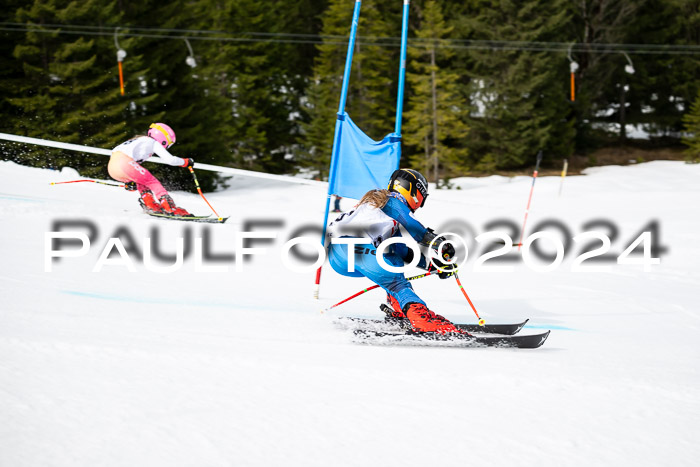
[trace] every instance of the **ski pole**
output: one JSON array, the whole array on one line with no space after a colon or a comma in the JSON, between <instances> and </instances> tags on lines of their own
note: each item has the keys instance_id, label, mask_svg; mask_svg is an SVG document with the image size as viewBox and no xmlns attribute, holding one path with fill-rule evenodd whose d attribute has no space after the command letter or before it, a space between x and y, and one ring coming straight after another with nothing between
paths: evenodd
<instances>
[{"instance_id":1,"label":"ski pole","mask_svg":"<svg viewBox=\"0 0 700 467\"><path fill-rule=\"evenodd\" d=\"M525 213L525 217L521 231L521 235L520 240L518 244L518 251L521 248L527 219L535 183L538 173L539 166L542 159L542 151L540 150L537 155L536 166L534 170L532 183L527 205Z\"/></svg>"},{"instance_id":2,"label":"ski pole","mask_svg":"<svg viewBox=\"0 0 700 467\"><path fill-rule=\"evenodd\" d=\"M456 272L455 272L454 276L460 289L464 295L478 319L478 323L480 327L485 325L485 320L480 317L477 311L463 286L462 285L460 280Z\"/></svg>"},{"instance_id":3,"label":"ski pole","mask_svg":"<svg viewBox=\"0 0 700 467\"><path fill-rule=\"evenodd\" d=\"M204 200L213 212L217 217L220 222L222 219L207 200L204 196L200 187L198 180L194 171L192 167L188 167L190 172L193 176L197 191L198 191L200 195Z\"/></svg>"},{"instance_id":4,"label":"ski pole","mask_svg":"<svg viewBox=\"0 0 700 467\"><path fill-rule=\"evenodd\" d=\"M51 182L50 185L66 184L71 183L85 182L89 182L106 185L110 186L121 187L125 187L125 185L123 184L118 184L105 182L101 181L85 179L80 179L82 180L78 180L59 182Z\"/></svg>"},{"instance_id":5,"label":"ski pole","mask_svg":"<svg viewBox=\"0 0 700 467\"><path fill-rule=\"evenodd\" d=\"M321 312L321 314L344 303L356 297L376 288L381 287L377 284L374 285L363 290L329 307ZM416 280L434 274L430 271L423 274L407 278L407 280Z\"/></svg>"}]
</instances>

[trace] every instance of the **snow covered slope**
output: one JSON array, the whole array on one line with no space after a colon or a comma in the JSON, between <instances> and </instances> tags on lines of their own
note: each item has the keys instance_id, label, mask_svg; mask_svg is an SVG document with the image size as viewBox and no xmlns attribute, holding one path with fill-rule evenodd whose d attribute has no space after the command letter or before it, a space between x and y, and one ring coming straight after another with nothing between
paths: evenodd
<instances>
[{"instance_id":1,"label":"snow covered slope","mask_svg":"<svg viewBox=\"0 0 700 467\"><path fill-rule=\"evenodd\" d=\"M562 263L548 272L538 272L521 260L485 266L513 266L510 272L475 272L479 249L472 237L490 230L519 231L531 182L529 177L455 180L459 190L434 190L418 217L425 225L462 231L471 247L469 259L459 276L483 318L492 323L531 320L521 334L553 329L548 341L538 350L361 346L332 322L338 316L380 317L377 305L385 299L379 291L371 291L323 315L320 311L371 284L367 280L343 278L324 267L320 301L311 300L314 273L293 273L281 260L282 245L302 227L318 228L323 217L324 188L234 177L228 190L206 195L219 214L232 216L227 224L210 226L149 218L141 213L134 193L87 182L53 186L49 183L79 178L71 169L55 172L0 162L0 302L0 466L328 466L419 465L692 466L700 459L697 434L700 429L700 268L700 167L671 161L592 169L584 176L567 178L560 198L560 177L538 178L525 236L540 224L563 240L567 228L570 245ZM457 322L476 321L454 280L430 277L416 281L414 287L434 310ZM595 229L612 238L607 272L571 271L575 257L602 244L573 243L571 237ZM47 232L76 230L92 236L87 254L47 262ZM660 265L618 265L614 261L652 222ZM170 272L150 270L172 265L174 260L147 265L139 259L147 248L173 256L179 239L192 247L181 266ZM274 238L246 246L267 249L266 254L235 262L237 239L243 231L265 232ZM99 260L110 237L120 237L134 268ZM209 209L198 195L174 192L174 200L192 212L206 214ZM541 240L542 253L553 253L552 241ZM195 254L195 241L204 243L204 253ZM61 252L76 251L77 245L63 245Z\"/></svg>"}]
</instances>

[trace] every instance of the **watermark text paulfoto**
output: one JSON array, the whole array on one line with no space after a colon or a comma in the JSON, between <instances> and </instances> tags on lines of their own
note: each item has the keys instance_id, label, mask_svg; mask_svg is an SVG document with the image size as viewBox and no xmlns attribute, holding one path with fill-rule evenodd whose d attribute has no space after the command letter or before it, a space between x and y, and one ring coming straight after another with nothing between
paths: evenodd
<instances>
[{"instance_id":1,"label":"watermark text paulfoto","mask_svg":"<svg viewBox=\"0 0 700 467\"><path fill-rule=\"evenodd\" d=\"M574 258L566 267L573 272L609 272L613 265L634 265L648 272L668 250L660 241L661 234L658 221L650 220L626 239L620 240L620 228L608 219L595 219L582 224L584 230L574 235L572 229L557 219L548 219L541 222L524 239L522 244L514 244L513 238L520 238L517 224L507 219L497 219L484 224L485 231L480 233L467 222L456 219L443 223L437 241L428 246L420 245L408 236L389 238L374 246L369 238L359 237L329 238L327 245L346 245L348 271L354 272L356 256L366 254L375 255L380 266L389 272L404 273L414 270L423 254L438 270L455 265L457 271L509 273L515 270L514 263L523 263L535 272L550 272L561 268L565 258ZM217 227L203 226L195 232L190 226L183 227L179 236L173 238L171 230L166 236L158 226L151 226L147 236L137 236L128 225L118 225L106 238L99 236L99 226L89 219L54 220L44 237L44 271L50 273L61 259L79 258L100 252L91 268L91 272L101 272L107 267L119 267L137 273L137 264L142 264L148 272L171 273L181 270L186 259L194 258L194 272L229 272L233 263L233 272L241 272L258 257L268 256L271 248L279 246L279 258L284 266L292 272L303 273L313 272L327 261L327 249L320 243L321 228L317 225L302 225L283 236L284 221L277 219L260 219L244 221L240 231L226 233L228 249L213 251L212 229ZM389 264L384 255L392 251L396 242L405 244L414 252L410 261L402 267ZM453 245L457 253L451 258L440 257L447 243ZM172 250L174 242L174 252L164 252L164 240Z\"/></svg>"}]
</instances>

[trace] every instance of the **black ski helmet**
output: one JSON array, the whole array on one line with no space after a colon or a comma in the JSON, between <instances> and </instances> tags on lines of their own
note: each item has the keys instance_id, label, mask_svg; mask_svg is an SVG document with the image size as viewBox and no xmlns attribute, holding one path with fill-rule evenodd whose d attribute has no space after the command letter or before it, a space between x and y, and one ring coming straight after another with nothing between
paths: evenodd
<instances>
[{"instance_id":1,"label":"black ski helmet","mask_svg":"<svg viewBox=\"0 0 700 467\"><path fill-rule=\"evenodd\" d=\"M418 208L423 206L428 195L428 183L424 176L415 170L409 169L398 169L392 175L388 187L389 192L398 192L407 202L412 211L415 212Z\"/></svg>"}]
</instances>

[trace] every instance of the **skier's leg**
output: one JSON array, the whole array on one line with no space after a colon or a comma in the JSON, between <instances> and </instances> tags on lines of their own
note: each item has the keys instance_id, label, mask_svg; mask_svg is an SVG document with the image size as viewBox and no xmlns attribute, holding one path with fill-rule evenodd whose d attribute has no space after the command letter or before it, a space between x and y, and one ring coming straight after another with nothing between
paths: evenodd
<instances>
[{"instance_id":1,"label":"skier's leg","mask_svg":"<svg viewBox=\"0 0 700 467\"><path fill-rule=\"evenodd\" d=\"M356 271L358 271L363 275L379 285L398 302L398 306L402 309L409 303L419 303L425 305L425 302L417 296L410 283L402 273L396 273L385 270L378 262L376 256L376 249L371 247L363 249L363 253L356 255ZM400 267L404 266L403 260L398 256L392 253L385 253L384 258L386 263L394 267Z\"/></svg>"},{"instance_id":2,"label":"skier's leg","mask_svg":"<svg viewBox=\"0 0 700 467\"><path fill-rule=\"evenodd\" d=\"M132 160L129 156L124 153L118 151L114 151L111 156L108 165L108 172L111 177L118 181L125 182L133 181L128 176L125 171L128 162Z\"/></svg>"},{"instance_id":3,"label":"skier's leg","mask_svg":"<svg viewBox=\"0 0 700 467\"><path fill-rule=\"evenodd\" d=\"M176 205L172 198L159 181L147 170L138 163L132 160L128 162L125 170L128 175L137 183L137 187L144 186L152 193L162 210L166 213L177 216L187 216L191 215L188 211ZM146 190L141 191L142 195Z\"/></svg>"},{"instance_id":4,"label":"skier's leg","mask_svg":"<svg viewBox=\"0 0 700 467\"><path fill-rule=\"evenodd\" d=\"M331 244L328 251L329 263L336 272L342 275L353 277L366 277L382 287L385 291L397 301L399 308L403 308L406 304L411 302L425 304L414 292L411 285L403 274L390 272L382 268L376 260L376 250L371 244L365 245L360 245L362 253L355 254L353 249L355 269L350 273L348 264L348 244ZM404 266L403 260L394 254L385 254L384 257L387 263L396 267Z\"/></svg>"},{"instance_id":5,"label":"skier's leg","mask_svg":"<svg viewBox=\"0 0 700 467\"><path fill-rule=\"evenodd\" d=\"M111 177L119 181L126 182L132 181L136 183L140 193L147 189L151 190L157 199L169 193L162 185L150 172L126 154L117 151L112 154L108 167L108 171Z\"/></svg>"},{"instance_id":6,"label":"skier's leg","mask_svg":"<svg viewBox=\"0 0 700 467\"><path fill-rule=\"evenodd\" d=\"M112 154L108 167L109 174L115 179L124 182L134 182L140 194L139 201L142 207L148 211L159 213L163 211L162 206L157 202L158 196L167 196L167 192L163 187L161 183L148 171L126 154L117 151Z\"/></svg>"},{"instance_id":7,"label":"skier's leg","mask_svg":"<svg viewBox=\"0 0 700 467\"><path fill-rule=\"evenodd\" d=\"M344 244L331 244L328 249L328 259L332 268L339 274L350 277L363 277L363 274L357 271L357 269L353 272L348 272L348 245Z\"/></svg>"},{"instance_id":8,"label":"skier's leg","mask_svg":"<svg viewBox=\"0 0 700 467\"><path fill-rule=\"evenodd\" d=\"M356 258L357 262L357 270L386 290L388 294L395 298L403 312L409 320L415 330L427 332L459 332L451 322L429 310L424 301L419 298L408 281L402 273L395 273L385 270L376 259L376 250L370 249L365 249L365 253ZM399 267L404 265L404 260L394 253L383 254L385 260L390 266Z\"/></svg>"},{"instance_id":9,"label":"skier's leg","mask_svg":"<svg viewBox=\"0 0 700 467\"><path fill-rule=\"evenodd\" d=\"M133 181L137 183L137 187L144 186L151 191L156 199L158 199L169 194L162 185L151 173L137 162L132 160L125 166L125 172Z\"/></svg>"}]
</instances>

